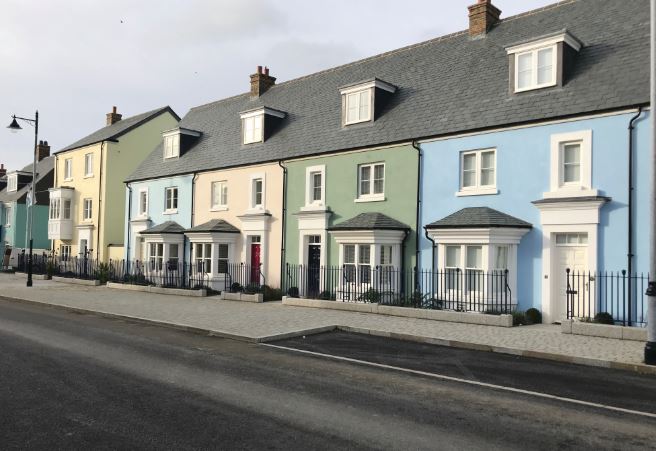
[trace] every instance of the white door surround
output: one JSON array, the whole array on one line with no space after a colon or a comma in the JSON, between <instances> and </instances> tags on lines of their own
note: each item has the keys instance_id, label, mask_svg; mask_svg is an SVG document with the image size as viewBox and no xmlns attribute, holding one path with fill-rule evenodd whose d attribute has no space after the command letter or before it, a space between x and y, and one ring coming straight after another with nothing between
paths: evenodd
<instances>
[{"instance_id":1,"label":"white door surround","mask_svg":"<svg viewBox=\"0 0 656 451\"><path fill-rule=\"evenodd\" d=\"M589 197L554 199L545 199L533 203L540 211L542 230L542 309L544 322L549 323L559 321L560 303L563 297L559 293L560 277L555 273L562 270L556 262L557 256L556 235L562 233L580 233L587 234L586 254L587 254L585 270L593 272L597 271L599 214L602 205L610 200L608 197L595 196Z\"/></svg>"},{"instance_id":2,"label":"white door surround","mask_svg":"<svg viewBox=\"0 0 656 451\"><path fill-rule=\"evenodd\" d=\"M553 287L557 290L554 294L552 306L552 316L554 321L559 321L567 318L567 275L566 270L569 269L575 273L580 273L587 272L588 268L588 244L559 244L556 238L559 234L554 234L555 246L554 244L553 272L554 276ZM580 296L575 296L574 301L582 300L582 302L587 301L587 295L589 288L588 281L585 281L586 287L571 287L573 290L578 288ZM582 312L582 305L575 306L575 312ZM592 317L594 315L593 311L586 311L586 316ZM592 302L590 307L594 308L594 302Z\"/></svg>"}]
</instances>

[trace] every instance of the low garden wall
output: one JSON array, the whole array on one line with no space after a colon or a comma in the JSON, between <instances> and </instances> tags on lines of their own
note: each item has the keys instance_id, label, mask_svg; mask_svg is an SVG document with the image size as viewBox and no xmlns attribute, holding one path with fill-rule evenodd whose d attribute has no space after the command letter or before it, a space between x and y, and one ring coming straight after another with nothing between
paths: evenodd
<instances>
[{"instance_id":1,"label":"low garden wall","mask_svg":"<svg viewBox=\"0 0 656 451\"><path fill-rule=\"evenodd\" d=\"M207 297L207 289L199 289L195 290L174 288L169 288L145 285L136 285L108 282L107 287L109 288L136 291L154 293L159 294L172 295L194 297Z\"/></svg>"},{"instance_id":2,"label":"low garden wall","mask_svg":"<svg viewBox=\"0 0 656 451\"><path fill-rule=\"evenodd\" d=\"M630 327L591 323L569 319L561 321L561 333L568 334L590 336L608 338L646 342L647 340L647 329L638 327Z\"/></svg>"},{"instance_id":3,"label":"low garden wall","mask_svg":"<svg viewBox=\"0 0 656 451\"><path fill-rule=\"evenodd\" d=\"M283 297L282 301L283 305L341 310L366 313L370 313L401 317L414 318L472 324L484 325L500 327L513 327L513 317L509 314L494 315L471 312L461 312L442 310L435 310L400 307L382 305L375 303L354 303L297 298L287 297Z\"/></svg>"}]
</instances>

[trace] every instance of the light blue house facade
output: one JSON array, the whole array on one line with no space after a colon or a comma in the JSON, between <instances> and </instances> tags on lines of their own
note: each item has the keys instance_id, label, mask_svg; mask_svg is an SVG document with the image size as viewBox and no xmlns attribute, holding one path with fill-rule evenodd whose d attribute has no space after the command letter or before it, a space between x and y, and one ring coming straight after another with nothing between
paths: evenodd
<instances>
[{"instance_id":1,"label":"light blue house facade","mask_svg":"<svg viewBox=\"0 0 656 451\"><path fill-rule=\"evenodd\" d=\"M533 307L542 310L547 321L557 321L566 314L566 269L589 271L619 271L628 267L629 133L633 134L634 187L632 228L633 246L633 272L647 271L648 253L648 195L650 183L648 114L635 109L563 121L555 121L422 142L423 155L421 219L427 233L421 244L421 262L424 267L474 269L485 271L508 268L514 302L523 310ZM531 224L530 229L499 215L491 217L482 206ZM466 214L443 219L463 210ZM634 131L628 131L633 118Z\"/></svg>"},{"instance_id":2,"label":"light blue house facade","mask_svg":"<svg viewBox=\"0 0 656 451\"><path fill-rule=\"evenodd\" d=\"M184 238L182 231L191 227L192 215L192 197L193 175L182 175L177 176L127 183L127 211L125 259L143 261L155 255L166 261L178 259L179 262L185 261L184 256L189 254L188 244ZM152 243L153 253L149 248Z\"/></svg>"}]
</instances>

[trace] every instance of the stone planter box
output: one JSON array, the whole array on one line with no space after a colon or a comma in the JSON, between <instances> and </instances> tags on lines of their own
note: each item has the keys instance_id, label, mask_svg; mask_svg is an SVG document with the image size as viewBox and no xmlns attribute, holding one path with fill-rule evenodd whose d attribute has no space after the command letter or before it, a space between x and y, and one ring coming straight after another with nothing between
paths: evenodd
<instances>
[{"instance_id":1,"label":"stone planter box","mask_svg":"<svg viewBox=\"0 0 656 451\"><path fill-rule=\"evenodd\" d=\"M569 319L561 321L561 332L567 334L590 336L626 340L647 342L647 331L645 328L608 325L582 322Z\"/></svg>"},{"instance_id":2,"label":"stone planter box","mask_svg":"<svg viewBox=\"0 0 656 451\"><path fill-rule=\"evenodd\" d=\"M42 274L33 274L32 277L33 280L50 280L51 278L50 276ZM27 278L27 273L15 272L16 273L11 273L13 274L22 277Z\"/></svg>"},{"instance_id":3,"label":"stone planter box","mask_svg":"<svg viewBox=\"0 0 656 451\"><path fill-rule=\"evenodd\" d=\"M249 294L245 294L240 292L236 293L225 292L221 292L220 297L223 300L240 301L258 303L263 303L263 293Z\"/></svg>"},{"instance_id":4,"label":"stone planter box","mask_svg":"<svg viewBox=\"0 0 656 451\"><path fill-rule=\"evenodd\" d=\"M92 280L72 278L53 276L52 279L53 281L63 283L67 283L79 285L92 286L100 286L100 280Z\"/></svg>"},{"instance_id":5,"label":"stone planter box","mask_svg":"<svg viewBox=\"0 0 656 451\"><path fill-rule=\"evenodd\" d=\"M507 314L499 315L491 315L469 312L457 312L453 311L421 309L380 305L375 303L352 303L299 298L283 297L282 301L283 305L319 308L367 313L381 314L401 317L414 318L463 323L501 327L512 327L512 315Z\"/></svg>"},{"instance_id":6,"label":"stone planter box","mask_svg":"<svg viewBox=\"0 0 656 451\"><path fill-rule=\"evenodd\" d=\"M153 286L135 285L108 282L107 285L108 288L136 291L160 294L181 296L196 297L207 297L207 289L192 290L175 288L169 288Z\"/></svg>"}]
</instances>

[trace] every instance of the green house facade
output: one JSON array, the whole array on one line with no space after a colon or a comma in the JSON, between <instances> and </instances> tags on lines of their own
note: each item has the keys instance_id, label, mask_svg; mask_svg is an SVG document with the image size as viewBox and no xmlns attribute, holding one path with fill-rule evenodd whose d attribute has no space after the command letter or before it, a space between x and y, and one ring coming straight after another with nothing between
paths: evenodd
<instances>
[{"instance_id":1,"label":"green house facade","mask_svg":"<svg viewBox=\"0 0 656 451\"><path fill-rule=\"evenodd\" d=\"M410 144L299 159L285 162L287 172L286 197L285 267L283 276L287 287L299 285L300 292L308 290L329 292L322 281L328 272L341 275L344 268L352 268L354 280L360 281L360 273L368 286L377 268L388 267L398 271L409 271L416 265L417 177L418 151Z\"/></svg>"}]
</instances>

